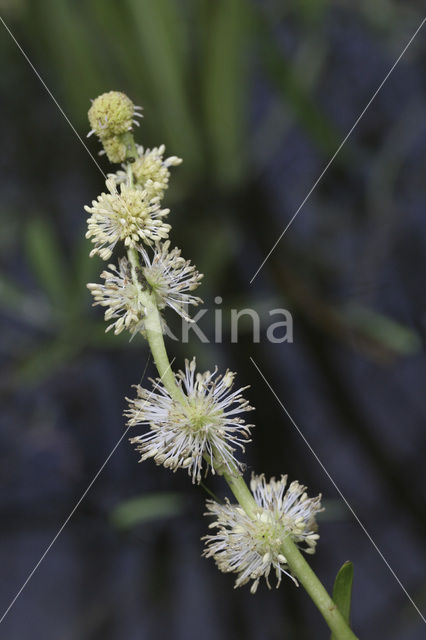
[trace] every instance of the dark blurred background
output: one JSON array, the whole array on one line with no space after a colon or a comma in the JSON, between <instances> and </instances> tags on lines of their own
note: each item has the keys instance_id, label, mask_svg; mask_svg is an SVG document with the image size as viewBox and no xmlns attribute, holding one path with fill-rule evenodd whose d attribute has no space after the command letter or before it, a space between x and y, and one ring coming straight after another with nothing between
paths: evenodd
<instances>
[{"instance_id":1,"label":"dark blurred background","mask_svg":"<svg viewBox=\"0 0 426 640\"><path fill-rule=\"evenodd\" d=\"M426 591L424 542L425 362L426 299L424 289L426 127L425 122L425 32L420 33L252 285L250 279L423 18L421 1L271 0L73 0L0 0L1 14L81 136L86 136L89 99L110 88L126 91L145 111L137 140L148 146L166 143L168 152L185 158L182 166L174 169L166 203L172 209L173 239L207 276L199 292L211 310L215 296L222 296L225 319L230 308L289 308L294 318L294 344L270 345L264 336L254 345L249 324L234 345L225 325L223 345L167 342L179 368L186 357L196 355L202 370L217 365L237 371L256 409L254 438L247 455L248 472L287 473L323 495L327 508L321 521L321 542L311 564L330 590L338 567L349 558L355 565L352 624L360 639L417 640L425 637L423 622L248 359L253 357L419 607L425 612ZM143 374L149 355L144 340L105 335L101 312L93 308L85 283L98 279L102 261L88 258L84 208L103 188L102 176L4 28L0 24L1 88L0 300L2 325L0 493L1 512L0 607L4 611L122 434L124 397ZM247 587L233 591L233 577L219 574L212 561L201 558L205 488L193 487L184 472L174 475L148 462L141 465L126 436L1 626L0 637L16 640L257 639L324 640L330 635L309 598L288 580L275 592L262 587L254 598ZM223 497L224 484L208 477L205 487ZM213 313L200 322L213 340ZM97 155L98 142L90 137L88 147ZM155 374L149 361L146 376Z\"/></svg>"}]
</instances>

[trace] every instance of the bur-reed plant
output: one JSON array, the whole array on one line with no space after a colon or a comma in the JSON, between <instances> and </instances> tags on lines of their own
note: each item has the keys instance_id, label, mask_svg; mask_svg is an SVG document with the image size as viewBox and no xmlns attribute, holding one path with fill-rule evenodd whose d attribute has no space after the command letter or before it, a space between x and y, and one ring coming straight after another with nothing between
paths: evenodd
<instances>
[{"instance_id":1,"label":"bur-reed plant","mask_svg":"<svg viewBox=\"0 0 426 640\"><path fill-rule=\"evenodd\" d=\"M213 558L220 571L236 575L235 588L250 583L250 593L255 594L262 579L270 589L272 581L279 586L284 576L302 584L320 611L336 640L353 640L357 638L349 627L348 622L306 561L304 554L314 554L319 538L316 516L321 510L321 495L309 497L304 486L297 481L288 484L286 475L267 480L264 474L253 474L248 487L243 477L245 467L241 458L250 439L252 425L246 422L246 414L253 409L244 397L245 388L234 387L236 374L228 370L222 374L217 371L198 372L195 359L186 359L184 370L174 373L168 358L163 336L166 325L165 312L170 309L190 321L187 308L202 301L192 293L200 284L202 276L170 241L169 209L163 208L162 201L168 186L171 167L179 165L181 161L177 156L166 158L164 145L149 150L135 143L133 129L142 113L124 93L111 91L95 98L89 111L90 133L98 137L109 161L123 164L119 170L108 175L105 191L85 209L89 213L87 237L93 245L90 255L108 261L117 247L124 254L101 273L102 283L88 283L95 305L105 306L105 320L116 335L126 330L132 337L140 333L148 342L159 376L148 390L137 384L125 412L129 424L137 433L131 439L143 461L149 459L173 471L186 470L193 483L198 483L209 473L223 476L237 502L207 500L207 516L214 518L209 525L210 533L204 537L204 556Z\"/></svg>"}]
</instances>

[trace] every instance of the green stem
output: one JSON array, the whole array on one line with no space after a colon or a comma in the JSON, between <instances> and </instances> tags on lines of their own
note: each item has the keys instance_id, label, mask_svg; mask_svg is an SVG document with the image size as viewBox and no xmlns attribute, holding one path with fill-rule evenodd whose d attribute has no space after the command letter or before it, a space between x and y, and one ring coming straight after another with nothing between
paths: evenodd
<instances>
[{"instance_id":1,"label":"green stem","mask_svg":"<svg viewBox=\"0 0 426 640\"><path fill-rule=\"evenodd\" d=\"M184 395L180 387L178 386L168 358L164 343L161 326L161 318L156 306L151 315L148 308L147 318L145 322L146 333L151 352L162 382L172 397L179 402L185 401Z\"/></svg>"},{"instance_id":2,"label":"green stem","mask_svg":"<svg viewBox=\"0 0 426 640\"><path fill-rule=\"evenodd\" d=\"M282 545L282 551L292 572L304 587L318 609L327 623L334 636L338 640L357 640L357 638L351 630L337 607L316 575L309 565L293 540L288 536L284 541Z\"/></svg>"},{"instance_id":3,"label":"green stem","mask_svg":"<svg viewBox=\"0 0 426 640\"><path fill-rule=\"evenodd\" d=\"M293 573L303 586L321 613L337 640L358 640L349 627L337 607L289 535L283 543L282 550ZM143 290L137 277L137 271L140 267L137 252L133 249L128 252L133 272L133 277L140 289L141 299L146 309L145 329L149 345L160 376L171 396L179 402L185 402L186 398L182 390L177 384L166 351L161 326L161 319L159 311L151 294ZM257 510L257 505L247 485L241 476L224 471L223 476L238 502L250 517L254 517Z\"/></svg>"},{"instance_id":4,"label":"green stem","mask_svg":"<svg viewBox=\"0 0 426 640\"><path fill-rule=\"evenodd\" d=\"M126 157L130 162L134 162L138 157L137 148L134 139L133 133L129 132L126 132L120 136L121 141L126 147Z\"/></svg>"},{"instance_id":5,"label":"green stem","mask_svg":"<svg viewBox=\"0 0 426 640\"><path fill-rule=\"evenodd\" d=\"M177 383L169 361L164 342L161 321L161 317L153 296L149 291L144 289L142 284L138 275L141 269L138 254L136 249L128 249L128 255L132 268L132 278L135 285L137 286L140 300L144 306L146 315L144 322L146 335L154 361L161 379L164 385L172 397L181 403L185 400L185 396Z\"/></svg>"},{"instance_id":6,"label":"green stem","mask_svg":"<svg viewBox=\"0 0 426 640\"><path fill-rule=\"evenodd\" d=\"M238 475L233 475L228 472L223 472L223 476L238 502L244 510L250 517L254 517L258 508L252 494L242 476Z\"/></svg>"}]
</instances>

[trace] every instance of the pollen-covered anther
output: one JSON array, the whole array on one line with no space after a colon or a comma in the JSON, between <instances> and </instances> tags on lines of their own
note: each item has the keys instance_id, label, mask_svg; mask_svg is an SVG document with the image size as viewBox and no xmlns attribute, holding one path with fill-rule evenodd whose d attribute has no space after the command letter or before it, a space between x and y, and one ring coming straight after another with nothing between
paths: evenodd
<instances>
[{"instance_id":1,"label":"pollen-covered anther","mask_svg":"<svg viewBox=\"0 0 426 640\"><path fill-rule=\"evenodd\" d=\"M178 372L177 377L179 387L182 392L182 399L174 399L158 379L152 392L137 386L137 398L128 400L129 409L125 412L129 426L145 426L149 428L146 432L131 439L140 453L143 460L154 456L154 461L174 471L184 467L194 482L200 483L203 469L213 473L224 468L234 475L241 473L243 466L235 457L236 449L241 449L249 439L251 425L246 425L240 414L252 409L242 395L243 388L235 391L222 381L227 376L217 375L217 369L211 373L196 374L195 369L195 359L185 362L185 371Z\"/></svg>"},{"instance_id":2,"label":"pollen-covered anther","mask_svg":"<svg viewBox=\"0 0 426 640\"><path fill-rule=\"evenodd\" d=\"M226 501L224 505L211 501L207 502L207 515L215 517L215 521L208 526L216 529L216 533L205 536L206 546L204 553L205 557L213 557L220 571L237 573L235 586L239 587L252 580L251 593L255 593L263 576L269 589L271 570L276 578L276 586L278 587L284 574L290 577L297 584L282 550L283 543L288 536L307 553L313 553L319 536L315 532L317 527L315 519L317 513L321 511L321 495L309 499L305 493L305 487L294 481L286 491L287 476L281 476L280 480L271 479L268 484L263 476L253 476L250 484L258 510L254 517L249 516L239 506Z\"/></svg>"}]
</instances>

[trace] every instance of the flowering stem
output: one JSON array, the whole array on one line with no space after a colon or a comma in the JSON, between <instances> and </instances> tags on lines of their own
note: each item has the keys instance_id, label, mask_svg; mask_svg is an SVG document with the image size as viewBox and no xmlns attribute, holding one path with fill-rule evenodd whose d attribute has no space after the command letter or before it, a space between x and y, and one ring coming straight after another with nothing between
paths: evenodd
<instances>
[{"instance_id":1,"label":"flowering stem","mask_svg":"<svg viewBox=\"0 0 426 640\"><path fill-rule=\"evenodd\" d=\"M349 627L335 604L318 578L307 562L290 536L287 536L282 545L282 551L286 558L289 566L293 573L302 584L327 623L334 636L337 640L358 640Z\"/></svg>"},{"instance_id":2,"label":"flowering stem","mask_svg":"<svg viewBox=\"0 0 426 640\"><path fill-rule=\"evenodd\" d=\"M147 189L140 191L134 181L132 165L138 158L138 150L131 130L134 117L140 114L127 96L119 92L109 92L97 97L89 111L89 118L92 129L104 143L104 149L112 162L121 161L124 144L127 163L127 189L117 192L116 179L106 180L110 194L101 194L92 207L85 207L92 215L88 222L89 229L87 235L96 245L91 254L98 253L104 259L109 259L117 240L124 240L128 250L131 281L131 303L124 316L115 323L117 333L143 318L144 331L161 380L171 397L186 410L190 404L187 395L177 382L167 355L163 337L163 326L155 287L151 287L145 269L141 267L138 251L134 244L141 238L146 242L166 236L170 225L164 225L158 218L167 214L168 210L159 210L160 195L149 197ZM302 584L318 608L337 640L357 640L340 612L288 533L281 544L281 535L276 543L284 555L278 554L279 562L287 565ZM232 455L233 448L226 443L222 447L210 444L210 449L204 451L205 459L218 474L223 476L241 507L252 521L262 520L261 508L240 474ZM97 304L104 304L111 297L105 318L116 317L124 305L127 293L115 300L113 295L120 282L128 284L128 268L125 260L118 270L112 265L112 273L102 274L106 285L88 284ZM154 456L155 461L171 467L186 466L185 460L192 464L192 452L179 445L174 449L176 461L170 455L166 445L166 455L158 455L158 449L151 448L141 459ZM268 578L271 565L271 554L269 550L263 557L261 566L253 566L254 573L241 574L235 585L244 584L250 578L254 580L251 592L255 593L261 574ZM196 286L201 276L184 262L173 291L190 290ZM181 162L176 156L162 161L163 147L156 150L155 162L160 162L160 191L168 186L168 166ZM220 401L225 388L232 386L232 374L230 380L226 375L214 389ZM230 396L232 402L240 402L239 412L248 408L238 391ZM193 472L193 481L199 478L201 463L199 450ZM148 222L157 226L150 235L137 225L149 227ZM182 260L176 248L169 256L170 260ZM311 534L306 536L315 546L317 535ZM179 464L183 450L191 455ZM284 570L279 564L277 568L277 579ZM189 296L190 302L196 304L199 299ZM312 501L318 511L319 498ZM241 442L238 437L231 437L231 442ZM140 204L136 207L131 204L133 198ZM182 273L193 274L186 280ZM157 184L150 178L145 184ZM237 419L230 419L231 424L238 424ZM286 480L282 481L282 497ZM104 295L104 289L113 292ZM161 172L165 170L165 177L161 178ZM167 254L169 244L164 247ZM119 214L116 210L117 200Z\"/></svg>"},{"instance_id":3,"label":"flowering stem","mask_svg":"<svg viewBox=\"0 0 426 640\"><path fill-rule=\"evenodd\" d=\"M356 635L351 631L337 607L318 578L309 565L289 535L282 544L282 551L292 572L299 580L323 616L334 636L338 640L356 640ZM256 513L257 505L243 478L225 471L223 475L238 502L249 516L253 517Z\"/></svg>"},{"instance_id":4,"label":"flowering stem","mask_svg":"<svg viewBox=\"0 0 426 640\"><path fill-rule=\"evenodd\" d=\"M308 564L289 535L283 543L282 550L294 575L304 587L324 618L337 640L357 640L355 635L349 628L340 612L322 584ZM157 369L162 381L172 397L179 402L185 402L185 396L177 384L166 351L161 326L161 318L155 302L149 293L141 288L140 295L146 309L145 326L146 334ZM247 514L251 517L255 515L257 506L252 494L242 476L223 470L223 476L238 502ZM129 259L136 275L139 263L137 252L129 249Z\"/></svg>"},{"instance_id":5,"label":"flowering stem","mask_svg":"<svg viewBox=\"0 0 426 640\"><path fill-rule=\"evenodd\" d=\"M183 399L183 394L176 382L165 348L161 330L161 317L154 303L151 310L148 306L150 299L148 294L146 303L147 313L145 323L145 327L148 341L152 355L162 382L172 397L181 403Z\"/></svg>"},{"instance_id":6,"label":"flowering stem","mask_svg":"<svg viewBox=\"0 0 426 640\"><path fill-rule=\"evenodd\" d=\"M223 472L223 476L238 502L247 514L251 517L255 516L257 505L246 483L241 475L233 474L227 472Z\"/></svg>"},{"instance_id":7,"label":"flowering stem","mask_svg":"<svg viewBox=\"0 0 426 640\"><path fill-rule=\"evenodd\" d=\"M140 270L140 266L138 254L135 249L129 249L128 254L129 260L132 266L132 275L133 281L138 288L139 298L145 309L145 317L144 322L146 335L155 364L162 382L172 397L179 402L185 401L184 394L177 384L169 361L164 342L161 321L161 317L154 298L150 292L144 289L138 276Z\"/></svg>"}]
</instances>

